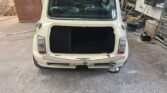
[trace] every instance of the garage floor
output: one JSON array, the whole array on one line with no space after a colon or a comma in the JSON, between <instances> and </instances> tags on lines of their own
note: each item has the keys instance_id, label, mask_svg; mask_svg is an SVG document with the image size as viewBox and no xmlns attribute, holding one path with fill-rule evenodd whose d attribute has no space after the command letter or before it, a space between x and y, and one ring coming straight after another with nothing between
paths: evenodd
<instances>
[{"instance_id":1,"label":"garage floor","mask_svg":"<svg viewBox=\"0 0 167 93\"><path fill-rule=\"evenodd\" d=\"M163 48L157 44L151 44L140 42L139 37L132 34L133 33L128 33L129 42L130 50L130 56L126 65L122 68L120 73L116 74L112 74L108 72L104 69L98 70L63 70L59 69L49 70L40 70L33 65L32 56L32 39L34 33L35 23L28 23L18 24L16 17L8 19L4 20L0 20L0 93L166 93L167 89L167 50Z\"/></svg>"}]
</instances>

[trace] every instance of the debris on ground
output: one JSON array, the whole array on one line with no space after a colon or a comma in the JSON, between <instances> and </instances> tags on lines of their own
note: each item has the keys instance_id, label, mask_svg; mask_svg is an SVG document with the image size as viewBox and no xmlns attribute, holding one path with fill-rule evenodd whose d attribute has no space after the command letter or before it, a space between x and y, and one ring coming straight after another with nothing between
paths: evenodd
<instances>
[{"instance_id":1,"label":"debris on ground","mask_svg":"<svg viewBox=\"0 0 167 93\"><path fill-rule=\"evenodd\" d=\"M150 42L151 41L151 37L145 32L143 32L140 37L142 41L145 41Z\"/></svg>"}]
</instances>

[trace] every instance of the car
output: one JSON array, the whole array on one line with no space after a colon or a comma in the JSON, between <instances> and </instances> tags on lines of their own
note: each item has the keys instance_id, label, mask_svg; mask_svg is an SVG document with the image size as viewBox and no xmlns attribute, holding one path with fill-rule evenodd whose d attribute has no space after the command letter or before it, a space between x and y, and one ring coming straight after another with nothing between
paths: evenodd
<instances>
[{"instance_id":1,"label":"car","mask_svg":"<svg viewBox=\"0 0 167 93\"><path fill-rule=\"evenodd\" d=\"M38 22L36 26L36 32L34 36L33 43L33 53L34 63L37 67L42 68L57 68L74 69L80 66L85 66L91 69L97 69L104 68L111 72L115 73L120 71L120 69L125 63L127 61L129 52L128 43L125 26L122 20L119 0L44 0L42 13L41 18Z\"/></svg>"}]
</instances>

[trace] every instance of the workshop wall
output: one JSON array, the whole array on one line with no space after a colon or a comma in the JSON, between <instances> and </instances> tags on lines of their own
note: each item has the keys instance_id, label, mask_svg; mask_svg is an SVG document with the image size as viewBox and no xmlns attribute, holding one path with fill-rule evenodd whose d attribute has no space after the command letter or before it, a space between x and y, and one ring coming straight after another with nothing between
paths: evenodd
<instances>
[{"instance_id":1,"label":"workshop wall","mask_svg":"<svg viewBox=\"0 0 167 93\"><path fill-rule=\"evenodd\" d=\"M162 8L153 7L149 5L144 4L144 1L146 0L137 0L136 5L136 6L135 10L139 12L143 13L148 16L152 17L159 20L161 16L162 10Z\"/></svg>"}]
</instances>

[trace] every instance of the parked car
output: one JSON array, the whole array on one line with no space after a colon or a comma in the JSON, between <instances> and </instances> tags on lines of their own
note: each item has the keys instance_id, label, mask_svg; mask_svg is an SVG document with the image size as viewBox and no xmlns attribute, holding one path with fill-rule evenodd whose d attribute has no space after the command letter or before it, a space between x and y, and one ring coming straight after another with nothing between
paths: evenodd
<instances>
[{"instance_id":1,"label":"parked car","mask_svg":"<svg viewBox=\"0 0 167 93\"><path fill-rule=\"evenodd\" d=\"M37 25L36 29L36 33L33 40L33 50L34 62L37 67L42 68L70 68L74 69L79 66L87 66L89 69L106 68L111 72L119 72L121 68L127 60L128 56L128 43L125 29L123 25L120 8L119 0L45 0L43 5L43 9L41 18Z\"/></svg>"}]
</instances>

